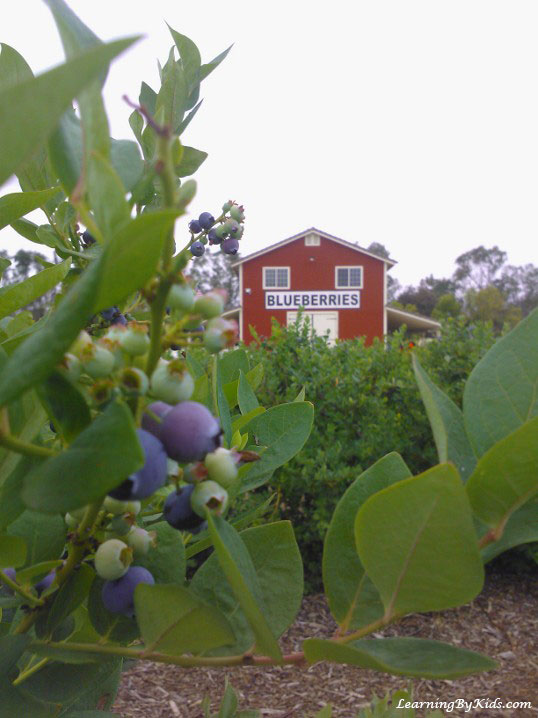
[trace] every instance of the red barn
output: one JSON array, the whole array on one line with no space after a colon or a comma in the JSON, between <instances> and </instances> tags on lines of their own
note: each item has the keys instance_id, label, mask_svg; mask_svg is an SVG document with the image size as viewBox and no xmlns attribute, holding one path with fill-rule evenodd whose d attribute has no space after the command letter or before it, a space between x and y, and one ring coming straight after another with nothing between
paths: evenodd
<instances>
[{"instance_id":1,"label":"red barn","mask_svg":"<svg viewBox=\"0 0 538 718\"><path fill-rule=\"evenodd\" d=\"M409 328L419 332L436 331L440 325L433 320L387 307L387 272L396 262L373 254L352 243L316 229L311 228L239 260L233 265L239 272L240 306L226 312L226 316L238 318L241 338L248 343L252 339L248 325L253 326L259 335L266 336L270 334L272 317L284 325L294 322L300 307L304 310L317 334L329 333L329 339L347 339L364 335L368 344L405 323Z\"/></svg>"}]
</instances>

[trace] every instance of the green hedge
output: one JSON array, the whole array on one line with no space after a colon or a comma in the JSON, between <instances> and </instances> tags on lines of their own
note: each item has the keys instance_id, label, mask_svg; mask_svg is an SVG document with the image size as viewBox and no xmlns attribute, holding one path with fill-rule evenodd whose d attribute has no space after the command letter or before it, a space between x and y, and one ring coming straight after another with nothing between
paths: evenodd
<instances>
[{"instance_id":1,"label":"green hedge","mask_svg":"<svg viewBox=\"0 0 538 718\"><path fill-rule=\"evenodd\" d=\"M319 570L323 538L335 505L347 486L365 469L390 451L398 451L415 475L438 462L430 427L416 384L411 365L411 352L417 352L422 365L437 384L460 406L464 383L472 368L494 342L492 327L486 324L469 325L460 320L449 320L444 326L441 337L411 349L403 332L393 334L386 343L378 341L366 348L362 339L342 341L331 347L320 337L310 338L307 326L282 328L275 322L270 337L251 344L248 348L252 365L262 361L265 371L265 380L258 394L263 405L273 405L277 399L291 402L305 386L306 398L315 406L315 425L309 440L298 456L276 472L265 492L276 491L278 496L277 511L281 518L292 519L305 564L305 577L308 591L321 589Z\"/></svg>"}]
</instances>

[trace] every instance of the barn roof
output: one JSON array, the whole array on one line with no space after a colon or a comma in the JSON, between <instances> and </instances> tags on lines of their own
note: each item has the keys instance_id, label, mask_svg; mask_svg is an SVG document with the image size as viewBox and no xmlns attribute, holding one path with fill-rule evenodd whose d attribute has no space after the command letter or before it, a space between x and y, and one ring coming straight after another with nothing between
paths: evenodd
<instances>
[{"instance_id":1,"label":"barn roof","mask_svg":"<svg viewBox=\"0 0 538 718\"><path fill-rule=\"evenodd\" d=\"M395 265L397 261L378 256L360 247L356 244L345 240L313 227L312 227L290 237L249 255L233 263L232 268L242 264L301 238L310 233L316 233L324 238L374 258L387 264L389 268Z\"/></svg>"}]
</instances>

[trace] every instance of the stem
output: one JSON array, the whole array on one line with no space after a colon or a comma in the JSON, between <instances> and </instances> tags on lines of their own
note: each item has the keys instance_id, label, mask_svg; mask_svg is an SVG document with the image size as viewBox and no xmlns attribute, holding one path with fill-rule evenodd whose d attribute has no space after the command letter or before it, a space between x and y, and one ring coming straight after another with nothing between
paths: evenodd
<instances>
[{"instance_id":1,"label":"stem","mask_svg":"<svg viewBox=\"0 0 538 718\"><path fill-rule=\"evenodd\" d=\"M17 678L12 682L12 685L18 685L23 682L32 675L41 669L45 665L50 661L50 657L46 657L39 661L37 663L21 672Z\"/></svg>"},{"instance_id":2,"label":"stem","mask_svg":"<svg viewBox=\"0 0 538 718\"><path fill-rule=\"evenodd\" d=\"M67 559L61 568L57 571L56 580L59 586L63 584L84 556L86 542L97 519L102 505L102 499L98 500L88 506L82 520L75 533L69 546Z\"/></svg>"},{"instance_id":3,"label":"stem","mask_svg":"<svg viewBox=\"0 0 538 718\"><path fill-rule=\"evenodd\" d=\"M175 207L177 202L176 177L172 157L172 139L169 133L158 135L157 148L157 156L156 171L160 178L163 191L163 207L170 208ZM173 226L167 238L163 252L163 267L165 271L169 271L174 252Z\"/></svg>"},{"instance_id":4,"label":"stem","mask_svg":"<svg viewBox=\"0 0 538 718\"><path fill-rule=\"evenodd\" d=\"M395 620L395 616L391 617L383 616L383 617L372 623L344 636L332 639L336 643L347 643L361 638L379 629L384 627Z\"/></svg>"},{"instance_id":5,"label":"stem","mask_svg":"<svg viewBox=\"0 0 538 718\"><path fill-rule=\"evenodd\" d=\"M11 579L2 571L0 571L0 581L7 586L14 592L18 594L25 599L27 603L33 606L38 606L43 605L44 601L41 599L35 597L35 596L28 592L17 583Z\"/></svg>"},{"instance_id":6,"label":"stem","mask_svg":"<svg viewBox=\"0 0 538 718\"><path fill-rule=\"evenodd\" d=\"M170 280L163 279L160 284L155 298L151 304L150 348L145 371L149 378L157 365L162 352L162 334L163 322L165 315L166 300L171 284Z\"/></svg>"},{"instance_id":7,"label":"stem","mask_svg":"<svg viewBox=\"0 0 538 718\"><path fill-rule=\"evenodd\" d=\"M0 431L0 445L10 450L20 454L32 457L44 458L48 458L56 456L56 452L50 449L26 442L19 439L10 434Z\"/></svg>"},{"instance_id":8,"label":"stem","mask_svg":"<svg viewBox=\"0 0 538 718\"><path fill-rule=\"evenodd\" d=\"M216 657L192 656L176 656L113 645L105 645L68 642L49 642L37 640L30 645L28 649L43 647L62 651L66 649L76 652L120 656L125 658L149 660L155 662L177 665L184 667L202 667L244 666L267 665L299 664L304 662L304 652L293 653L284 656L282 662L278 662L267 656L254 656L250 654Z\"/></svg>"},{"instance_id":9,"label":"stem","mask_svg":"<svg viewBox=\"0 0 538 718\"><path fill-rule=\"evenodd\" d=\"M214 414L219 416L218 404L217 395L217 385L218 359L217 354L214 354L212 364L212 396L214 408Z\"/></svg>"}]
</instances>

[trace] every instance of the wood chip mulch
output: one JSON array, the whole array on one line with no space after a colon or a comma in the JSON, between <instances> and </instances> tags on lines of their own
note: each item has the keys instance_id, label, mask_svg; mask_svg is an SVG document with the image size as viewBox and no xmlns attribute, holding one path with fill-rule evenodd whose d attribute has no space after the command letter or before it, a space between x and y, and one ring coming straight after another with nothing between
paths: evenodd
<instances>
[{"instance_id":1,"label":"wood chip mulch","mask_svg":"<svg viewBox=\"0 0 538 718\"><path fill-rule=\"evenodd\" d=\"M418 701L442 701L482 699L531 702L533 707L517 709L474 708L468 713L455 709L445 715L478 718L538 718L538 571L529 564L515 565L502 558L488 567L485 589L472 603L460 608L439 613L412 615L378 635L402 635L441 640L486 654L499 662L499 669L454 680L413 680L414 699ZM201 701L204 695L211 696L212 709L216 710L224 689L225 675L240 695L240 709L261 709L263 718L311 718L324 704L331 703L336 718L354 718L361 708L369 704L373 695L383 696L386 692L408 687L408 679L341 665L319 664L303 668L291 666L269 668L185 669L168 665L140 662L124 674L114 709L122 718L202 718ZM324 596L306 596L296 622L281 639L285 652L300 650L301 640L307 637L330 637L335 629ZM426 713L417 709L417 718Z\"/></svg>"}]
</instances>

